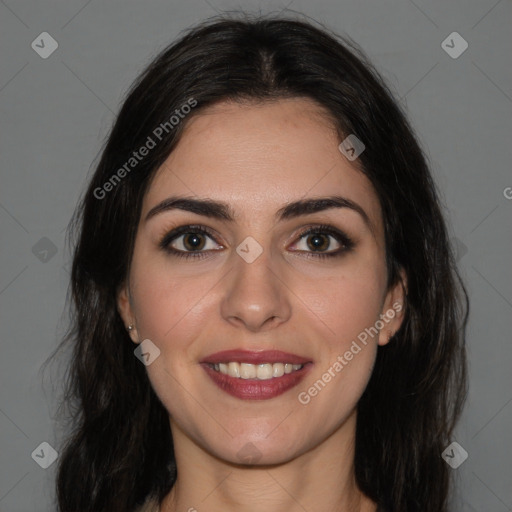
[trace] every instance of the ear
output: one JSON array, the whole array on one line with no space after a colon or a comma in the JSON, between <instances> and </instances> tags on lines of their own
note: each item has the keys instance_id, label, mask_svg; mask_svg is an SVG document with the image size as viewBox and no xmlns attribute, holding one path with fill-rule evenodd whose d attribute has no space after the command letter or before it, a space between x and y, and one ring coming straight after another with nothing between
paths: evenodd
<instances>
[{"instance_id":1,"label":"ear","mask_svg":"<svg viewBox=\"0 0 512 512\"><path fill-rule=\"evenodd\" d=\"M407 277L402 268L399 272L400 276L397 282L387 292L380 318L383 325L379 333L378 345L382 346L388 344L393 336L399 329L403 322L405 311L405 303L407 292Z\"/></svg>"},{"instance_id":2,"label":"ear","mask_svg":"<svg viewBox=\"0 0 512 512\"><path fill-rule=\"evenodd\" d=\"M133 312L133 306L131 300L129 289L127 284L124 284L120 289L117 296L117 308L120 315L132 341L137 344L140 342L137 330L135 319ZM133 326L133 328L129 330L127 326Z\"/></svg>"}]
</instances>

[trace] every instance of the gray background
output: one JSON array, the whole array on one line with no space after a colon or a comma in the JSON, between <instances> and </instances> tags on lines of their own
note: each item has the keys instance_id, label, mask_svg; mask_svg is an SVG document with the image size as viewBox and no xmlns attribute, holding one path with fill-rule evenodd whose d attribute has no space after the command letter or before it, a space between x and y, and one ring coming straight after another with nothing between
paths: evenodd
<instances>
[{"instance_id":1,"label":"gray background","mask_svg":"<svg viewBox=\"0 0 512 512\"><path fill-rule=\"evenodd\" d=\"M55 423L55 403L59 380L42 371L41 366L61 338L66 324L65 310L70 258L65 246L65 228L127 87L157 51L191 25L220 11L242 8L254 13L286 10L307 14L337 32L351 36L377 65L405 107L429 157L433 171L444 196L452 236L457 239L460 267L473 303L468 336L471 386L467 406L454 438L470 456L455 472L458 484L454 511L503 512L512 510L512 371L510 320L512 313L512 292L510 267L512 194L511 151L512 72L510 63L512 4L509 0L430 2L420 0L322 1L286 0L194 0L187 2L143 1L4 1L0 2L0 46L3 52L0 97L2 132L0 159L2 186L0 190L1 267L0 284L1 329L0 386L0 512L51 511L56 463L44 471L30 455L44 440L58 449L61 432ZM453 31L458 31L470 47L457 58L452 58L440 45ZM30 45L45 30L59 43L56 51L44 60ZM68 356L61 356L63 369Z\"/></svg>"}]
</instances>

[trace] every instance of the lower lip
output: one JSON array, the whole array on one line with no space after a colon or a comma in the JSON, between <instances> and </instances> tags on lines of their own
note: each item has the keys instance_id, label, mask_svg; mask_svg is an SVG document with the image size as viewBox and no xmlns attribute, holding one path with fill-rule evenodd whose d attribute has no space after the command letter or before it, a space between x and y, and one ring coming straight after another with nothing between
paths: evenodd
<instances>
[{"instance_id":1,"label":"lower lip","mask_svg":"<svg viewBox=\"0 0 512 512\"><path fill-rule=\"evenodd\" d=\"M299 384L310 370L312 363L306 363L302 368L291 373L265 380L249 379L245 379L233 377L218 372L206 364L201 364L208 375L218 387L227 393L237 398L247 400L263 400L273 398L282 394Z\"/></svg>"}]
</instances>

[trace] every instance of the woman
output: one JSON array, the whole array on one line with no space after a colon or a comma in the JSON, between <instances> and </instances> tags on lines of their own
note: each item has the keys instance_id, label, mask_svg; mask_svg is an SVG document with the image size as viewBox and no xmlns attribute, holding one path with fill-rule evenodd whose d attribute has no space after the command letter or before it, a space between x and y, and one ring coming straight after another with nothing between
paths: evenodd
<instances>
[{"instance_id":1,"label":"woman","mask_svg":"<svg viewBox=\"0 0 512 512\"><path fill-rule=\"evenodd\" d=\"M468 301L455 267L435 186L415 135L382 79L360 51L345 40L302 21L267 18L228 18L209 20L163 51L137 80L122 107L75 219L78 231L71 278L75 314L68 338L74 351L65 400L76 403L75 428L60 458L57 487L60 511L274 511L447 512L451 471L441 457L460 413L466 390L464 335Z\"/></svg>"}]
</instances>

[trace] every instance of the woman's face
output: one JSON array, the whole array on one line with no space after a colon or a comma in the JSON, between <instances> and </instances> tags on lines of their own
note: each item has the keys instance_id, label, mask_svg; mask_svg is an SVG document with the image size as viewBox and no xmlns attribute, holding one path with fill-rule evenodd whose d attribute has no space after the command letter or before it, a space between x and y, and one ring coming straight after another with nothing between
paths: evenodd
<instances>
[{"instance_id":1,"label":"woman's face","mask_svg":"<svg viewBox=\"0 0 512 512\"><path fill-rule=\"evenodd\" d=\"M315 104L302 98L257 105L219 104L190 119L179 144L156 174L145 196L127 285L119 296L119 308L126 324L136 325L130 336L137 343L148 339L161 353L146 367L152 386L169 413L172 427L199 447L224 460L236 463L252 460L267 464L285 462L319 445L354 417L356 405L371 375L378 344L385 344L401 323L402 287L387 288L383 223L378 198L369 180L337 149L341 141ZM216 215L170 207L169 199L178 197L224 204L226 209L221 216L219 207L210 208ZM293 203L306 204L310 201L338 197L341 206L317 203L317 207L282 209ZM191 225L197 226L173 235L173 229ZM243 352L222 355L218 353L235 350ZM316 228L312 234L302 235L309 228Z\"/></svg>"}]
</instances>

